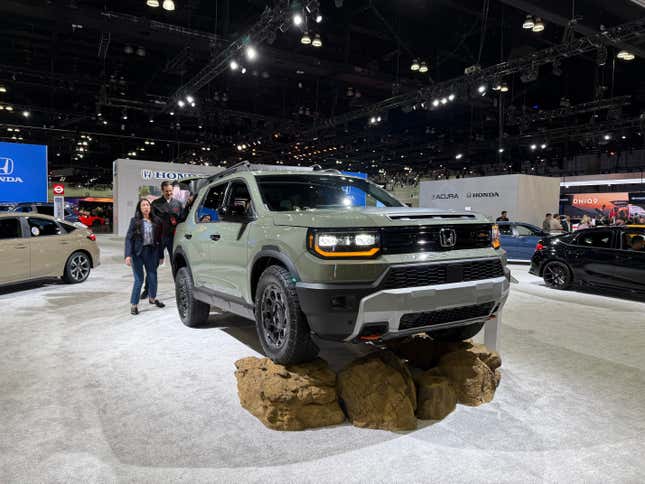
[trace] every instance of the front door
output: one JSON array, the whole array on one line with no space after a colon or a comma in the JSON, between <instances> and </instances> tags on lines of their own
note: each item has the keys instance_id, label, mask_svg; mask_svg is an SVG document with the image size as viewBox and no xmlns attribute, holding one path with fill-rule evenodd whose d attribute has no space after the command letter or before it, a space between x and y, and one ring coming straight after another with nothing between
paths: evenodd
<instances>
[{"instance_id":1,"label":"front door","mask_svg":"<svg viewBox=\"0 0 645 484\"><path fill-rule=\"evenodd\" d=\"M19 217L4 217L0 219L0 261L2 261L2 268L0 271L0 284L5 284L23 281L29 279L29 248L27 242L23 236L21 221Z\"/></svg>"},{"instance_id":2,"label":"front door","mask_svg":"<svg viewBox=\"0 0 645 484\"><path fill-rule=\"evenodd\" d=\"M645 228L626 228L621 235L621 249L616 251L615 259L616 269L616 281L626 288L637 290L641 292L645 292Z\"/></svg>"}]
</instances>

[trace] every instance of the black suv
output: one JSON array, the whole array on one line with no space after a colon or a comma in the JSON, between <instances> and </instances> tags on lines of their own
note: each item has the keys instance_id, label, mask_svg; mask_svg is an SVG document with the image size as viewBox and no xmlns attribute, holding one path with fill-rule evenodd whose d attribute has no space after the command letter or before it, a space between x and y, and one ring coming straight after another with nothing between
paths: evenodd
<instances>
[{"instance_id":1,"label":"black suv","mask_svg":"<svg viewBox=\"0 0 645 484\"><path fill-rule=\"evenodd\" d=\"M540 240L531 261L530 273L544 278L547 286L559 289L566 289L574 285L587 285L613 289L626 290L632 292L645 293L645 225L640 225L603 227L582 230L572 233Z\"/></svg>"}]
</instances>

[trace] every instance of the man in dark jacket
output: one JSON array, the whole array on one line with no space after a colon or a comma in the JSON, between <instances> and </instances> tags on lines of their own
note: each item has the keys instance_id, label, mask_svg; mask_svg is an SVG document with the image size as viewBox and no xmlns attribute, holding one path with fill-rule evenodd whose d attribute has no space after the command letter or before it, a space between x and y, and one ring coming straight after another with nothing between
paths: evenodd
<instances>
[{"instance_id":1,"label":"man in dark jacket","mask_svg":"<svg viewBox=\"0 0 645 484\"><path fill-rule=\"evenodd\" d=\"M182 221L185 214L181 202L173 197L173 184L169 181L164 181L161 185L162 196L152 202L152 214L161 221L162 228L161 245L161 259L166 249L168 251L169 261L172 261L173 242L176 225ZM141 295L141 299L145 299L148 295L147 283Z\"/></svg>"}]
</instances>

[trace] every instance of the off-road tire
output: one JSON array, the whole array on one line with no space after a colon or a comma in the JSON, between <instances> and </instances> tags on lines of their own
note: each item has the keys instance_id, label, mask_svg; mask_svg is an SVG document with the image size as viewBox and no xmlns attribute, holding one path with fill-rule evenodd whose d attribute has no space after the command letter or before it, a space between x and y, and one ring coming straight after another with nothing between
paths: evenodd
<instances>
[{"instance_id":1,"label":"off-road tire","mask_svg":"<svg viewBox=\"0 0 645 484\"><path fill-rule=\"evenodd\" d=\"M565 263L558 261L552 261L547 263L542 272L543 278L547 287L563 290L567 289L571 286L573 279L572 271Z\"/></svg>"},{"instance_id":2,"label":"off-road tire","mask_svg":"<svg viewBox=\"0 0 645 484\"><path fill-rule=\"evenodd\" d=\"M442 329L428 332L427 333L432 339L445 342L454 342L463 341L472 338L481 331L485 323L481 322L459 327Z\"/></svg>"},{"instance_id":3,"label":"off-road tire","mask_svg":"<svg viewBox=\"0 0 645 484\"><path fill-rule=\"evenodd\" d=\"M311 361L317 356L319 349L312 339L311 332L305 316L301 309L292 276L284 267L273 265L264 270L258 282L255 294L255 306L256 328L260 342L266 356L275 362L281 364L293 364Z\"/></svg>"},{"instance_id":4,"label":"off-road tire","mask_svg":"<svg viewBox=\"0 0 645 484\"><path fill-rule=\"evenodd\" d=\"M87 253L80 251L76 251L70 255L65 265L63 280L69 284L75 284L83 282L88 278L91 271L91 261L90 257Z\"/></svg>"},{"instance_id":5,"label":"off-road tire","mask_svg":"<svg viewBox=\"0 0 645 484\"><path fill-rule=\"evenodd\" d=\"M195 299L193 292L193 282L191 274L187 267L182 267L177 272L175 279L175 288L177 308L180 318L184 325L191 327L195 327L204 324L208 321L210 310L210 305Z\"/></svg>"}]
</instances>

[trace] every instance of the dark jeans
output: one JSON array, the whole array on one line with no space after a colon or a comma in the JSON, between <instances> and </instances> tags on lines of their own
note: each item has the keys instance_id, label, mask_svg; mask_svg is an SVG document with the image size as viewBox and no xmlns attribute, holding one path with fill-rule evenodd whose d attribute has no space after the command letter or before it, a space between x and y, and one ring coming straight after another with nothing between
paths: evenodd
<instances>
[{"instance_id":1,"label":"dark jeans","mask_svg":"<svg viewBox=\"0 0 645 484\"><path fill-rule=\"evenodd\" d=\"M141 256L132 255L132 268L134 276L134 283L131 295L131 304L136 305L139 301L141 289L144 282L144 266L146 275L145 280L147 287L149 298L155 300L157 293L157 269L159 262L159 257L156 247L152 246L144 246Z\"/></svg>"},{"instance_id":2,"label":"dark jeans","mask_svg":"<svg viewBox=\"0 0 645 484\"><path fill-rule=\"evenodd\" d=\"M172 261L173 242L174 238L174 234L170 234L172 235L162 237L161 243L162 247L162 252L161 250L162 256L160 257L165 257L165 253L166 249L168 251L169 261Z\"/></svg>"},{"instance_id":3,"label":"dark jeans","mask_svg":"<svg viewBox=\"0 0 645 484\"><path fill-rule=\"evenodd\" d=\"M168 252L169 262L172 262L172 252L174 236L170 235L171 236L166 236L162 237L161 242L162 249L161 253L161 257L165 257L166 249ZM148 280L146 279L144 287L144 290L149 292L148 284Z\"/></svg>"}]
</instances>

